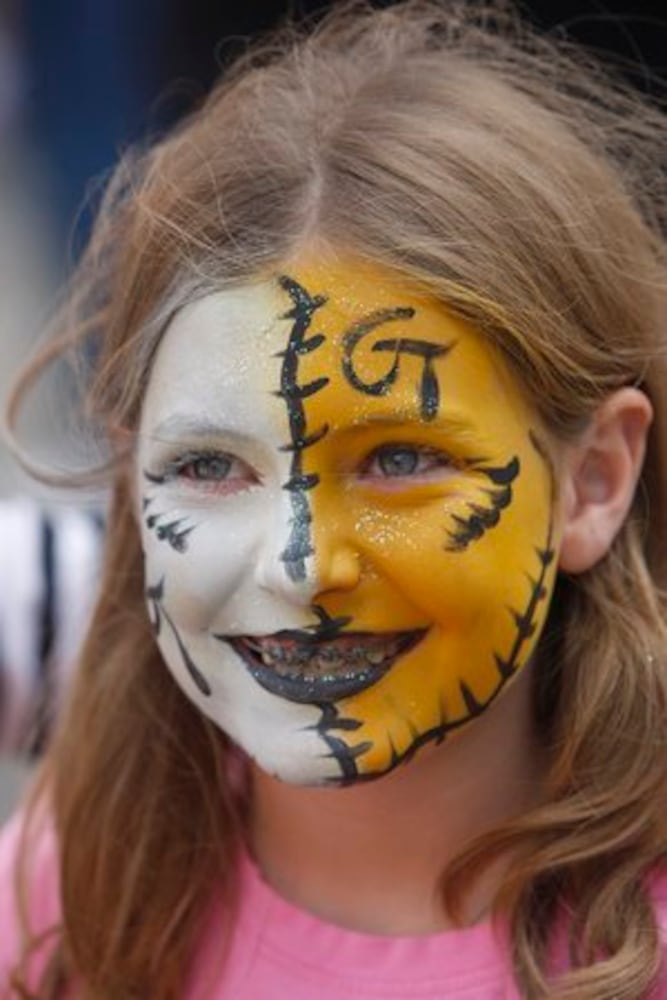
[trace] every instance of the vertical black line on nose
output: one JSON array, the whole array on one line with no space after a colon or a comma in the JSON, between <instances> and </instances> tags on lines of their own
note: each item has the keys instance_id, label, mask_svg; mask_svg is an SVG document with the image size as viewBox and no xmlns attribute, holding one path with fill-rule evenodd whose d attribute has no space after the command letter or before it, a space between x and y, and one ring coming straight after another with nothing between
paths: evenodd
<instances>
[{"instance_id":1,"label":"vertical black line on nose","mask_svg":"<svg viewBox=\"0 0 667 1000\"><path fill-rule=\"evenodd\" d=\"M311 534L312 513L308 494L319 482L318 474L303 474L303 451L328 433L328 426L308 434L304 399L322 390L329 382L328 376L322 376L309 383L299 383L299 358L319 348L325 340L324 334L319 334L306 338L314 313L326 303L326 297L321 295L313 296L293 278L284 275L279 277L278 283L291 299L293 307L280 318L293 319L286 349L277 355L283 358L280 376L280 388L276 394L285 401L290 431L290 442L280 448L292 454L288 479L281 487L289 493L292 513L287 543L279 558L284 564L287 576L296 583L306 578L306 558L314 552Z\"/></svg>"}]
</instances>

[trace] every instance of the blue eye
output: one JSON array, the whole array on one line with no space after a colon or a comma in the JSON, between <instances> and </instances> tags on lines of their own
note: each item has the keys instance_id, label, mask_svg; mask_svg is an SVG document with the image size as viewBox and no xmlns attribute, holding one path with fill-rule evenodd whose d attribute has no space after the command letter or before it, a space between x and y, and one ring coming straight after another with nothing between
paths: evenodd
<instances>
[{"instance_id":1,"label":"blue eye","mask_svg":"<svg viewBox=\"0 0 667 1000\"><path fill-rule=\"evenodd\" d=\"M405 479L416 481L429 481L438 479L454 466L451 459L443 452L431 447L407 443L392 443L379 447L369 454L362 465L362 477L385 481Z\"/></svg>"},{"instance_id":2,"label":"blue eye","mask_svg":"<svg viewBox=\"0 0 667 1000\"><path fill-rule=\"evenodd\" d=\"M163 466L161 473L145 473L148 480L156 484L179 483L208 492L223 493L231 493L240 492L261 482L261 478L257 472L242 459L232 454L220 451L186 451L167 461Z\"/></svg>"},{"instance_id":3,"label":"blue eye","mask_svg":"<svg viewBox=\"0 0 667 1000\"><path fill-rule=\"evenodd\" d=\"M408 476L414 474L419 467L420 455L416 448L407 446L395 447L390 446L379 450L376 454L377 465L383 474L387 476Z\"/></svg>"},{"instance_id":4,"label":"blue eye","mask_svg":"<svg viewBox=\"0 0 667 1000\"><path fill-rule=\"evenodd\" d=\"M180 467L179 474L187 478L208 481L216 481L228 479L234 460L228 455L215 455L198 457L186 463Z\"/></svg>"}]
</instances>

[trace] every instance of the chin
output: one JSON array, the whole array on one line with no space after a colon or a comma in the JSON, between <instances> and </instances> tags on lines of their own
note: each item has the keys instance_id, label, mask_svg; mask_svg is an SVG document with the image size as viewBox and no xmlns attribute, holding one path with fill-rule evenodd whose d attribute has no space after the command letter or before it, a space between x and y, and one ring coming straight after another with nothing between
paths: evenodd
<instances>
[{"instance_id":1,"label":"chin","mask_svg":"<svg viewBox=\"0 0 667 1000\"><path fill-rule=\"evenodd\" d=\"M363 783L373 782L394 773L395 768L372 770L352 776L344 775L335 760L326 756L308 757L283 751L269 756L264 753L254 755L245 750L252 762L253 767L273 779L288 785L305 788L347 788Z\"/></svg>"},{"instance_id":2,"label":"chin","mask_svg":"<svg viewBox=\"0 0 667 1000\"><path fill-rule=\"evenodd\" d=\"M288 785L305 788L342 787L355 783L343 775L335 761L325 756L311 757L296 753L291 754L284 748L272 754L262 753L255 754L245 751L252 761L253 767L271 778ZM359 776L363 780L368 780L369 776Z\"/></svg>"}]
</instances>

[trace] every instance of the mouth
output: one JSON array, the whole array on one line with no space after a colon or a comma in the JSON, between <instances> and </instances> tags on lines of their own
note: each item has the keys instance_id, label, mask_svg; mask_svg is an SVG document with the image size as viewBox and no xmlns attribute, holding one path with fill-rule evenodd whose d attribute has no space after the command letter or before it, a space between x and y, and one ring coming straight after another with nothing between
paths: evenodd
<instances>
[{"instance_id":1,"label":"mouth","mask_svg":"<svg viewBox=\"0 0 667 1000\"><path fill-rule=\"evenodd\" d=\"M266 636L215 636L233 648L258 684L271 693L292 701L302 703L330 703L355 695L376 683L389 671L398 658L416 646L428 630L423 628L404 632L378 633L350 632L332 639L319 639L307 633L298 639L292 629Z\"/></svg>"}]
</instances>

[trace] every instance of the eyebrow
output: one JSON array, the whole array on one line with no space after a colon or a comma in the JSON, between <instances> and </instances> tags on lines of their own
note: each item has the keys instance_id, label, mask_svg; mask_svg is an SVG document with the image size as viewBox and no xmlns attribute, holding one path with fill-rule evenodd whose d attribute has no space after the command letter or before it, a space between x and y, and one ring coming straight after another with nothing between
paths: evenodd
<instances>
[{"instance_id":1,"label":"eyebrow","mask_svg":"<svg viewBox=\"0 0 667 1000\"><path fill-rule=\"evenodd\" d=\"M407 424L422 425L456 434L474 434L479 431L469 420L461 414L454 412L440 414L426 424L416 411L408 410L401 410L386 414L370 414L351 422L350 427L355 429L370 426L378 426L390 428L397 428Z\"/></svg>"},{"instance_id":2,"label":"eyebrow","mask_svg":"<svg viewBox=\"0 0 667 1000\"><path fill-rule=\"evenodd\" d=\"M182 438L200 440L223 437L240 441L250 441L251 437L243 432L216 422L204 416L177 413L171 415L160 422L149 431L147 438L154 440L163 440L169 442L177 441Z\"/></svg>"},{"instance_id":3,"label":"eyebrow","mask_svg":"<svg viewBox=\"0 0 667 1000\"><path fill-rule=\"evenodd\" d=\"M156 425L148 436L154 440L176 441L183 438L204 440L219 437L247 442L253 439L250 435L216 422L204 416L177 413L171 415ZM400 428L407 424L418 425L425 423L415 410L403 409L384 414L368 414L351 421L347 428L342 427L338 430L352 430L373 427ZM441 414L428 423L428 427L459 435L474 435L478 429L464 416L454 412Z\"/></svg>"}]
</instances>

